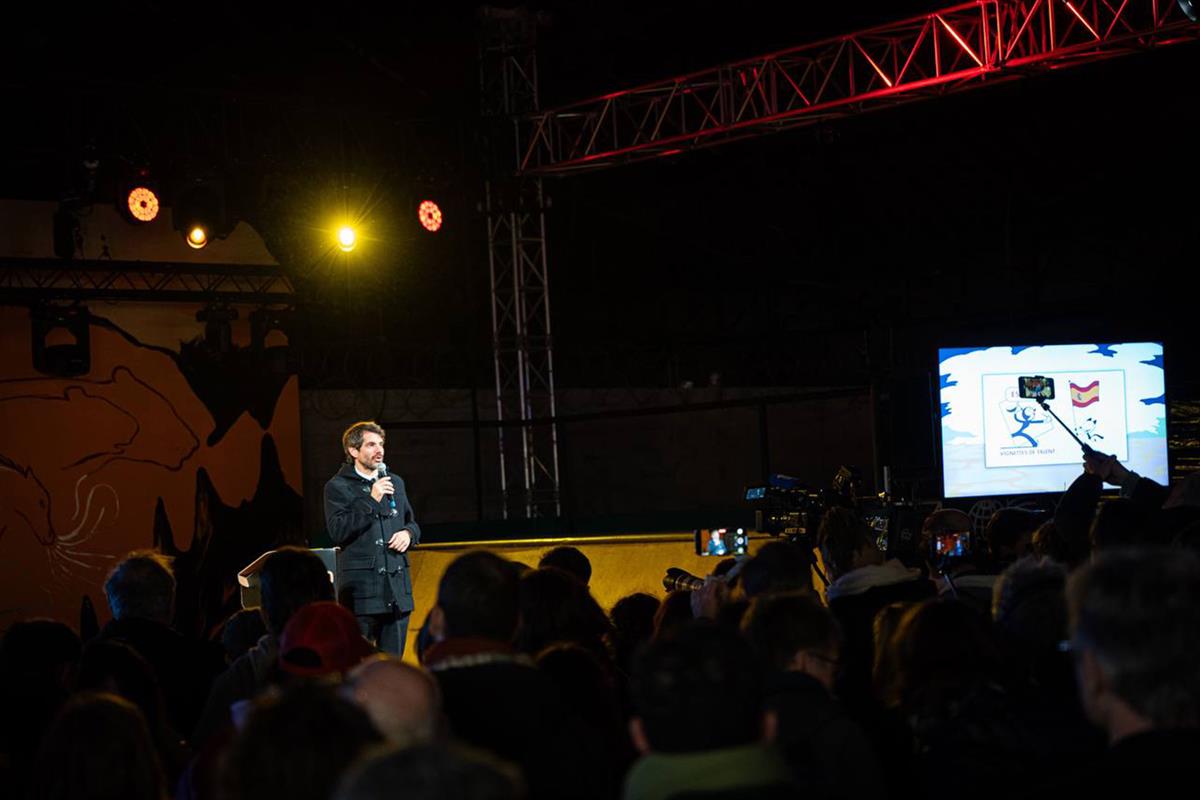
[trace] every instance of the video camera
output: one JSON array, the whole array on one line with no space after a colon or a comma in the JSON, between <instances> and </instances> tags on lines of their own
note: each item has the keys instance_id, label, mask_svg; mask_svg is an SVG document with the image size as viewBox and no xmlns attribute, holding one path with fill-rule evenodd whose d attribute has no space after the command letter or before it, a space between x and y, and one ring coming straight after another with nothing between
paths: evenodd
<instances>
[{"instance_id":1,"label":"video camera","mask_svg":"<svg viewBox=\"0 0 1200 800\"><path fill-rule=\"evenodd\" d=\"M772 475L769 484L747 487L744 499L755 508L755 530L774 536L787 536L792 542L798 542L815 532L825 511L831 507L854 507L862 486L861 473L857 467L841 466L834 476L829 489L816 491L807 488L796 479L786 475Z\"/></svg>"}]
</instances>

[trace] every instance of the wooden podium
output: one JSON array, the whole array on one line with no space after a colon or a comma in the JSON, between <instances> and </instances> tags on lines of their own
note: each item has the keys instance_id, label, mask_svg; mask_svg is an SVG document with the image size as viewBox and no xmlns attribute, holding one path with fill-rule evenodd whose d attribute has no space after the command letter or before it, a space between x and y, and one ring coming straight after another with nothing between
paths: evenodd
<instances>
[{"instance_id":1,"label":"wooden podium","mask_svg":"<svg viewBox=\"0 0 1200 800\"><path fill-rule=\"evenodd\" d=\"M259 579L258 575L266 558L276 551L272 550L265 552L237 573L237 578L240 589L240 599L242 608L260 607L261 603ZM311 551L320 557L325 566L334 589L334 597L338 597L339 567L341 549L337 547L330 548L312 548Z\"/></svg>"}]
</instances>

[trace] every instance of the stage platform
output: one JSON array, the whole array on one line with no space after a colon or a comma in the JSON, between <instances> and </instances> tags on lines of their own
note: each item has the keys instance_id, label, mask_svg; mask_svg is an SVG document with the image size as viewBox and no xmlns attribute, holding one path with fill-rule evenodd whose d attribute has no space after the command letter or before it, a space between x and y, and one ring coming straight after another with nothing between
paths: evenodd
<instances>
[{"instance_id":1,"label":"stage platform","mask_svg":"<svg viewBox=\"0 0 1200 800\"><path fill-rule=\"evenodd\" d=\"M457 556L472 549L484 549L508 559L535 567L543 554L554 547L568 545L576 547L589 558L593 571L589 589L597 601L607 612L621 598L636 592L644 592L660 598L665 597L662 580L668 567L679 567L695 575L706 576L721 558L696 556L693 531L675 533L625 534L599 537L507 539L423 544L410 553L415 603L404 659L416 663L416 635L436 599L438 582L447 566ZM750 552L772 537L753 533L750 537Z\"/></svg>"}]
</instances>

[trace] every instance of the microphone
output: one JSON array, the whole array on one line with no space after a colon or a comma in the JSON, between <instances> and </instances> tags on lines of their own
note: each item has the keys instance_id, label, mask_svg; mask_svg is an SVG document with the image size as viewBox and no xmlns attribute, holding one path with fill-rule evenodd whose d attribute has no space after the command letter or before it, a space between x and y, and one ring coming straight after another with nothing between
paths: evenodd
<instances>
[{"instance_id":1,"label":"microphone","mask_svg":"<svg viewBox=\"0 0 1200 800\"><path fill-rule=\"evenodd\" d=\"M383 478L388 476L388 471L386 463L382 462L379 465L377 473L377 478ZM394 498L394 494L388 494L387 497L389 506L393 513L396 511L396 503Z\"/></svg>"}]
</instances>

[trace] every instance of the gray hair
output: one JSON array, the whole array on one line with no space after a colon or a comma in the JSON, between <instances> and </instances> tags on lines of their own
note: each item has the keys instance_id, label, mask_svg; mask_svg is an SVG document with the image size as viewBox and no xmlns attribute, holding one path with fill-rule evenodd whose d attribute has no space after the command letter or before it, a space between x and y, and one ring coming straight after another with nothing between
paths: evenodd
<instances>
[{"instance_id":1,"label":"gray hair","mask_svg":"<svg viewBox=\"0 0 1200 800\"><path fill-rule=\"evenodd\" d=\"M1092 651L1113 686L1113 691L1139 714L1159 726L1193 726L1200 722L1200 593L1200 558L1188 551L1157 549L1123 549L1099 553L1096 559L1073 574L1067 586L1073 648Z\"/></svg>"}]
</instances>

